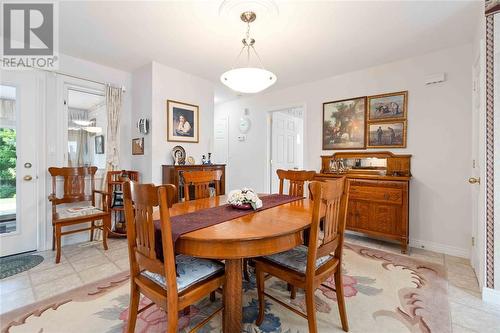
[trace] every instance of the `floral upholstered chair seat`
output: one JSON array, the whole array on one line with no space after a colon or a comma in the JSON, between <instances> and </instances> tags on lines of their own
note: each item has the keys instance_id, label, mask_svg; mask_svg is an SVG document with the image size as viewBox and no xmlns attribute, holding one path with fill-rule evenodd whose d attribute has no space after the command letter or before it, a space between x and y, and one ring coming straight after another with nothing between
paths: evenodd
<instances>
[{"instance_id":1,"label":"floral upholstered chair seat","mask_svg":"<svg viewBox=\"0 0 500 333\"><path fill-rule=\"evenodd\" d=\"M97 215L105 213L104 211L93 206L88 203L82 202L78 202L80 203L66 205L63 207L57 208L57 215L56 215L59 220L86 216Z\"/></svg>"},{"instance_id":2,"label":"floral upholstered chair seat","mask_svg":"<svg viewBox=\"0 0 500 333\"><path fill-rule=\"evenodd\" d=\"M193 285L214 275L224 270L224 265L219 262L211 260L197 258L184 255L176 255L177 279L177 285L179 293ZM159 274L158 274L145 270L140 273L165 289L166 287L165 277Z\"/></svg>"},{"instance_id":3,"label":"floral upholstered chair seat","mask_svg":"<svg viewBox=\"0 0 500 333\"><path fill-rule=\"evenodd\" d=\"M300 245L287 251L263 257L270 261L281 265L301 273L305 273L307 264L308 246ZM333 258L333 256L328 255L316 259L316 269L326 263Z\"/></svg>"}]
</instances>

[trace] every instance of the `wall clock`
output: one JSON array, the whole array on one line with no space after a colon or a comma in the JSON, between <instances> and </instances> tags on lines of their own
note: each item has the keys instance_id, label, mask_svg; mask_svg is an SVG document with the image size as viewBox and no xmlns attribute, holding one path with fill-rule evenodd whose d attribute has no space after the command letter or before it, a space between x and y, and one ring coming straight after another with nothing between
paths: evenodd
<instances>
[{"instance_id":1,"label":"wall clock","mask_svg":"<svg viewBox=\"0 0 500 333\"><path fill-rule=\"evenodd\" d=\"M251 123L249 118L247 117L242 117L241 119L240 117L239 127L240 133L245 134L249 131Z\"/></svg>"}]
</instances>

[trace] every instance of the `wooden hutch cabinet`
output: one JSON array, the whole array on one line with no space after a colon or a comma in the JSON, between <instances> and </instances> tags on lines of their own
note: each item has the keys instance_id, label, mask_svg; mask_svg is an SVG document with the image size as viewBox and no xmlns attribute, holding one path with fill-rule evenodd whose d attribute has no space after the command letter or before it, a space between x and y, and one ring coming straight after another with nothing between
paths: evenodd
<instances>
[{"instance_id":1,"label":"wooden hutch cabinet","mask_svg":"<svg viewBox=\"0 0 500 333\"><path fill-rule=\"evenodd\" d=\"M220 193L221 195L225 194L225 164L205 164L201 165L162 165L162 184L172 184L177 187L178 195L177 202L183 201L185 196L184 195L184 181L182 176L183 172L196 171L202 171L221 170L222 172L220 183Z\"/></svg>"},{"instance_id":2,"label":"wooden hutch cabinet","mask_svg":"<svg viewBox=\"0 0 500 333\"><path fill-rule=\"evenodd\" d=\"M398 241L401 245L402 252L407 253L409 236L409 188L411 176L410 167L410 161L411 155L397 155L390 152L343 152L327 156L322 156L322 168L320 173L316 175L315 180L326 180L345 176L350 184L346 229L382 238Z\"/></svg>"}]
</instances>

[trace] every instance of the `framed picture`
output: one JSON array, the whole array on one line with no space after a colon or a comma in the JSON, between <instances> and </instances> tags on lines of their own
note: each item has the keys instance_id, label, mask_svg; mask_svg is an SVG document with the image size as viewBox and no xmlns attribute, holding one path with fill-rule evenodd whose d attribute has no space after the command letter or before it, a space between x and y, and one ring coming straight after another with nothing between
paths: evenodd
<instances>
[{"instance_id":1,"label":"framed picture","mask_svg":"<svg viewBox=\"0 0 500 333\"><path fill-rule=\"evenodd\" d=\"M368 121L376 121L399 120L406 119L407 115L407 105L408 91L401 91L403 92L398 92L386 94L371 96L368 97Z\"/></svg>"},{"instance_id":2,"label":"framed picture","mask_svg":"<svg viewBox=\"0 0 500 333\"><path fill-rule=\"evenodd\" d=\"M406 125L406 121L393 121L391 122L385 122L369 123L367 129L367 133L368 141L367 148L406 148L406 132L407 130Z\"/></svg>"},{"instance_id":3,"label":"framed picture","mask_svg":"<svg viewBox=\"0 0 500 333\"><path fill-rule=\"evenodd\" d=\"M136 139L132 139L132 155L144 155L144 138L134 138Z\"/></svg>"},{"instance_id":4,"label":"framed picture","mask_svg":"<svg viewBox=\"0 0 500 333\"><path fill-rule=\"evenodd\" d=\"M171 100L167 100L167 141L180 142L193 142L195 143L199 142L199 106Z\"/></svg>"},{"instance_id":5,"label":"framed picture","mask_svg":"<svg viewBox=\"0 0 500 333\"><path fill-rule=\"evenodd\" d=\"M323 150L358 149L364 149L366 145L365 134L366 100L366 96L330 102L323 103L323 121L322 144Z\"/></svg>"},{"instance_id":6,"label":"framed picture","mask_svg":"<svg viewBox=\"0 0 500 333\"><path fill-rule=\"evenodd\" d=\"M95 136L95 154L104 154L104 136L102 135L99 135Z\"/></svg>"}]
</instances>

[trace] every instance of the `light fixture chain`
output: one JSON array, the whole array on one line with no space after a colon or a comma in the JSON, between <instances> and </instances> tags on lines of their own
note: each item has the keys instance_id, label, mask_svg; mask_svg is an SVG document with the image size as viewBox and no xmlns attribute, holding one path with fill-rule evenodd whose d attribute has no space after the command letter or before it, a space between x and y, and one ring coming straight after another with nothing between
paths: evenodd
<instances>
[{"instance_id":1,"label":"light fixture chain","mask_svg":"<svg viewBox=\"0 0 500 333\"><path fill-rule=\"evenodd\" d=\"M256 56L259 61L260 65L262 69L266 69L265 68L261 59L259 55L253 45L251 47L254 52Z\"/></svg>"},{"instance_id":2,"label":"light fixture chain","mask_svg":"<svg viewBox=\"0 0 500 333\"><path fill-rule=\"evenodd\" d=\"M234 69L236 66L240 57L241 57L241 55L245 49L246 48L245 44L241 49L238 55L233 63L232 69Z\"/></svg>"}]
</instances>

